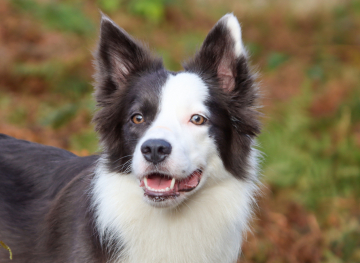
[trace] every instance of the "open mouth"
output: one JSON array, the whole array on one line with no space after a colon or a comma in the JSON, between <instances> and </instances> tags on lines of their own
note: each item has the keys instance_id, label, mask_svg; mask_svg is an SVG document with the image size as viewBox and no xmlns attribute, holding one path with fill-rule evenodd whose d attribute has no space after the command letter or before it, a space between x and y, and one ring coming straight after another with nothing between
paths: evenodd
<instances>
[{"instance_id":1,"label":"open mouth","mask_svg":"<svg viewBox=\"0 0 360 263\"><path fill-rule=\"evenodd\" d=\"M158 202L164 201L171 198L175 198L180 195L181 192L189 192L195 189L199 185L202 175L202 171L198 169L191 174L187 177L181 180L175 178L165 174L156 173L152 173L144 177L140 182L140 187L143 187L145 195L153 201Z\"/></svg>"}]
</instances>

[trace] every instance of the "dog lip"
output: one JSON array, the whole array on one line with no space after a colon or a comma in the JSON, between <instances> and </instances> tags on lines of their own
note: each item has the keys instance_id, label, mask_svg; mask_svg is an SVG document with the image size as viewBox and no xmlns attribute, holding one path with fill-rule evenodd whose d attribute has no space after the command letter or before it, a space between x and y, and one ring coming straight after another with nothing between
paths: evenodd
<instances>
[{"instance_id":1,"label":"dog lip","mask_svg":"<svg viewBox=\"0 0 360 263\"><path fill-rule=\"evenodd\" d=\"M144 192L144 196L147 196L147 198L154 202L158 202L157 203L165 201L170 199L174 199L178 196L177 195L165 196L158 196L148 195L145 193Z\"/></svg>"},{"instance_id":2,"label":"dog lip","mask_svg":"<svg viewBox=\"0 0 360 263\"><path fill-rule=\"evenodd\" d=\"M160 192L152 191L146 188L143 190L145 190L144 195L150 196L153 197L169 197L173 196L175 197L179 195L181 193L173 191L171 192Z\"/></svg>"}]
</instances>

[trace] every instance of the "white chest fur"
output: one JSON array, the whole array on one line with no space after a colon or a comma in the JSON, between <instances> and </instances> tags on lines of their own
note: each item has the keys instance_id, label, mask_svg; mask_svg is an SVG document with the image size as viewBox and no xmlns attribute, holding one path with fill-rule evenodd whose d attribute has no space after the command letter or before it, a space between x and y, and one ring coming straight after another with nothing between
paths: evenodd
<instances>
[{"instance_id":1,"label":"white chest fur","mask_svg":"<svg viewBox=\"0 0 360 263\"><path fill-rule=\"evenodd\" d=\"M250 181L246 182L237 179L232 176L225 176L225 179L214 181L210 177L202 189L193 195L177 208L173 209L153 207L143 201L142 197L143 193L134 176L109 172L100 164L97 169L93 187L93 201L96 209L97 227L101 238L107 237L116 242L110 242L114 247L116 243L116 257L110 262L143 263L203 263L232 263L236 261L241 248L242 234L247 228L247 222L251 213L251 206L256 188L256 184Z\"/></svg>"}]
</instances>

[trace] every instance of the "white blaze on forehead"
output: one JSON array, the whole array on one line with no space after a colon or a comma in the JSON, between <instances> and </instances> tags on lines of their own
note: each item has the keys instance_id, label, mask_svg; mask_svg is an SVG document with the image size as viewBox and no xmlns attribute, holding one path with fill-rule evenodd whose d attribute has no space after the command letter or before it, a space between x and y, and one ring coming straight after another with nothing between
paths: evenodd
<instances>
[{"instance_id":1,"label":"white blaze on forehead","mask_svg":"<svg viewBox=\"0 0 360 263\"><path fill-rule=\"evenodd\" d=\"M210 113L205 104L209 94L208 88L204 82L197 74L183 72L176 75L170 75L162 88L159 106L159 113L152 124L139 141L134 153L132 166L135 174L140 176L145 173L148 166L141 152L140 147L146 140L153 139L161 139L166 141L171 144L172 148L171 154L166 160L166 167L167 171L180 177L188 176L197 169L205 166L207 154L213 145L206 141L208 131L207 126L199 126L195 125L190 122L192 115L199 114L209 118Z\"/></svg>"},{"instance_id":2,"label":"white blaze on forehead","mask_svg":"<svg viewBox=\"0 0 360 263\"><path fill-rule=\"evenodd\" d=\"M236 17L232 14L228 14L224 16L223 16L220 21L224 21L225 22L227 27L229 30L234 41L234 53L236 57L239 57L243 52L244 54L244 49L241 37L241 28L239 23Z\"/></svg>"},{"instance_id":3,"label":"white blaze on forehead","mask_svg":"<svg viewBox=\"0 0 360 263\"><path fill-rule=\"evenodd\" d=\"M164 86L162 93L160 105L160 115L169 115L175 114L177 118L186 117L191 117L188 115L195 114L202 114L207 115L208 113L206 108L204 104L208 96L208 88L199 76L193 73L180 73L174 76L172 74L168 79Z\"/></svg>"}]
</instances>

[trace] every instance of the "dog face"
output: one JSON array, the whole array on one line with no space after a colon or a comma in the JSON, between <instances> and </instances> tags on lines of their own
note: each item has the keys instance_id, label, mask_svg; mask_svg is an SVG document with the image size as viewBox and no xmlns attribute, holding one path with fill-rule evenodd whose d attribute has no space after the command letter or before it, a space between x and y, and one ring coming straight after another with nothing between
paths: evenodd
<instances>
[{"instance_id":1,"label":"dog face","mask_svg":"<svg viewBox=\"0 0 360 263\"><path fill-rule=\"evenodd\" d=\"M145 200L151 204L163 206L178 204L189 195L195 192L205 180L209 160L212 155L216 155L216 148L213 140L210 135L209 131L211 117L209 109L205 104L209 95L206 85L195 73L180 73L176 75L169 75L167 80L162 90L158 113L149 128L139 140L135 149L132 164L132 170L141 182L140 186L144 188L145 194Z\"/></svg>"},{"instance_id":2,"label":"dog face","mask_svg":"<svg viewBox=\"0 0 360 263\"><path fill-rule=\"evenodd\" d=\"M253 79L247 65L246 53L241 40L241 30L237 19L229 13L221 19L210 32L194 59L185 64L183 72L173 73L165 70L160 59L153 57L147 49L132 38L107 17L103 16L101 26L101 35L95 63L97 69L96 78L97 82L95 96L100 108L93 119L101 140L108 171L118 173L120 177L125 174L135 177L144 194L144 201L153 206L166 207L177 206L191 195L227 176L233 176L241 180L246 180L248 176L249 156L253 137L260 131L254 104L257 95Z\"/></svg>"}]
</instances>

